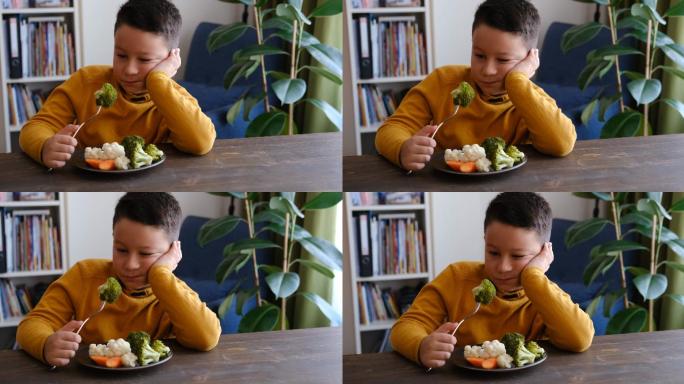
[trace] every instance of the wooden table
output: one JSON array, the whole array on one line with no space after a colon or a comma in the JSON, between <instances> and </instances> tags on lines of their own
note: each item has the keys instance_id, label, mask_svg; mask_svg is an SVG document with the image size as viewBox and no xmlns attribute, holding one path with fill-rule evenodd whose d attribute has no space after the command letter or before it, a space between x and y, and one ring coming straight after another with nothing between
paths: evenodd
<instances>
[{"instance_id":1,"label":"wooden table","mask_svg":"<svg viewBox=\"0 0 684 384\"><path fill-rule=\"evenodd\" d=\"M0 350L0 383L92 383L113 382L140 383L162 383L175 384L199 382L206 383L341 383L341 327L335 327L246 334L222 335L218 346L210 352L196 352L181 347L176 343L170 343L174 354L170 360L162 365L135 371L121 372L102 371L83 366L73 360L68 366L51 371L44 365L22 351Z\"/></svg>"},{"instance_id":2,"label":"wooden table","mask_svg":"<svg viewBox=\"0 0 684 384\"><path fill-rule=\"evenodd\" d=\"M544 345L548 353L548 359L539 365L526 370L504 373L471 371L454 365L449 362L444 367L432 370L429 374L421 367L395 353L348 355L343 356L343 375L345 383L486 383L499 382L532 384L541 383L603 383L607 384L652 383L664 384L684 382L684 365L681 351L684 343L684 330L604 336L595 337L593 344L589 350L583 353L574 353L566 352Z\"/></svg>"},{"instance_id":3,"label":"wooden table","mask_svg":"<svg viewBox=\"0 0 684 384\"><path fill-rule=\"evenodd\" d=\"M0 190L5 191L245 191L341 191L341 133L300 134L299 135L227 140L217 140L211 152L204 156L192 156L181 152L169 145L161 146L167 155L165 162L151 169L129 174L109 175L89 172L70 165L50 172L23 153L0 154Z\"/></svg>"},{"instance_id":4,"label":"wooden table","mask_svg":"<svg viewBox=\"0 0 684 384\"><path fill-rule=\"evenodd\" d=\"M520 146L528 156L528 163L520 168L509 173L489 176L466 176L449 174L436 170L430 166L409 176L405 172L378 155L350 156L343 158L343 187L345 191L643 191L656 189L660 191L673 191L684 190L684 134L578 141L573 152L565 158L548 157L537 152L530 146Z\"/></svg>"}]
</instances>

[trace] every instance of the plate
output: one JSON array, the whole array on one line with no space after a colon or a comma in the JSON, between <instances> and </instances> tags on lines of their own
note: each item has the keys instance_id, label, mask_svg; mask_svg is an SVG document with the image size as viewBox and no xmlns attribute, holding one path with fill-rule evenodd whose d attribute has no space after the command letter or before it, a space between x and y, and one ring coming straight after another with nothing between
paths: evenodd
<instances>
[{"instance_id":1,"label":"plate","mask_svg":"<svg viewBox=\"0 0 684 384\"><path fill-rule=\"evenodd\" d=\"M109 371L129 371L136 370L145 369L160 365L166 363L173 355L172 350L167 357L155 363L153 363L143 366L127 367L111 368L103 366L97 365L94 361L90 359L88 352L89 352L89 346L83 346L76 352L75 359L79 364L84 366L100 370Z\"/></svg>"},{"instance_id":2,"label":"plate","mask_svg":"<svg viewBox=\"0 0 684 384\"><path fill-rule=\"evenodd\" d=\"M511 172L523 166L527 163L527 155L521 163L517 164L512 167L504 169L498 171L482 172L464 173L455 171L449 167L444 159L444 155L445 151L440 151L435 153L432 157L430 161L430 165L434 168L442 172L464 176L488 176Z\"/></svg>"},{"instance_id":3,"label":"plate","mask_svg":"<svg viewBox=\"0 0 684 384\"><path fill-rule=\"evenodd\" d=\"M467 362L464 356L464 348L458 348L454 350L452 360L453 364L459 367L467 369L476 371L495 372L508 372L522 370L534 367L542 363L547 359L548 355L545 353L543 357L533 363L519 367L505 368L499 368L487 369L476 367Z\"/></svg>"},{"instance_id":4,"label":"plate","mask_svg":"<svg viewBox=\"0 0 684 384\"><path fill-rule=\"evenodd\" d=\"M113 174L132 173L146 170L157 166L164 162L166 158L164 154L160 160L147 166L144 166L136 169L120 170L102 170L93 168L88 165L85 161L84 155L85 151L82 149L76 149L72 158L71 163L78 168L88 171L98 173Z\"/></svg>"}]
</instances>

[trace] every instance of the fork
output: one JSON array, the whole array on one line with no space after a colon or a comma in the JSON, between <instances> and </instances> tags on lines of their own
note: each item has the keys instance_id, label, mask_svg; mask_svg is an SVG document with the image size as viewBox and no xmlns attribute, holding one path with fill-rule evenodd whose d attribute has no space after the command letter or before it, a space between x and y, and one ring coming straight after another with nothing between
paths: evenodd
<instances>
[{"instance_id":1,"label":"fork","mask_svg":"<svg viewBox=\"0 0 684 384\"><path fill-rule=\"evenodd\" d=\"M460 320L455 328L451 333L452 336L454 336L457 330L458 330L465 320L471 317L479 310L481 305L478 301L474 309L462 319ZM425 372L429 372L433 369L432 368L428 368Z\"/></svg>"},{"instance_id":2,"label":"fork","mask_svg":"<svg viewBox=\"0 0 684 384\"><path fill-rule=\"evenodd\" d=\"M88 122L94 118L101 112L102 108L102 106L100 105L97 110L95 114L94 114L79 125L76 130L71 136L72 137L76 137L77 134L84 125ZM54 168L50 168L49 167L48 172L52 172ZM74 124L76 121L75 119Z\"/></svg>"},{"instance_id":3,"label":"fork","mask_svg":"<svg viewBox=\"0 0 684 384\"><path fill-rule=\"evenodd\" d=\"M441 122L437 127L430 137L432 139L433 139L440 128L448 121L452 118L456 116L457 112L459 111L460 105L456 105L453 114ZM413 170L409 170L407 174L407 175L411 175L413 172Z\"/></svg>"},{"instance_id":4,"label":"fork","mask_svg":"<svg viewBox=\"0 0 684 384\"><path fill-rule=\"evenodd\" d=\"M90 314L83 322L76 332L76 334L79 334L83 327L90 319L92 317L96 315L101 312L104 308L106 303L105 301L102 301L100 306L98 310ZM52 370L56 369L56 365L53 365L48 369Z\"/></svg>"}]
</instances>

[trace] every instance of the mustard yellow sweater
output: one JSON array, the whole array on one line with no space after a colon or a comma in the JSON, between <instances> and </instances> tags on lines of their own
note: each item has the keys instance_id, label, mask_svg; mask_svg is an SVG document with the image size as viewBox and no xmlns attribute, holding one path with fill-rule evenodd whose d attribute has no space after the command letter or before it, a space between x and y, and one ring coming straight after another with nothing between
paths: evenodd
<instances>
[{"instance_id":1,"label":"mustard yellow sweater","mask_svg":"<svg viewBox=\"0 0 684 384\"><path fill-rule=\"evenodd\" d=\"M548 279L539 268L525 268L521 275L523 289L512 294L513 298L504 299L501 292L497 292L497 296L489 305L483 305L474 316L465 321L456 334L458 346L477 344L487 340L500 339L505 333L514 331L525 335L527 339L537 339L548 338L552 344L561 349L578 352L584 351L590 347L595 332L591 319L578 305L573 303L569 295ZM475 262L458 262L450 265L431 282L422 289L410 308L395 324L391 333L391 342L394 349L406 357L418 362L420 344L423 339L444 323L446 318L451 322L457 322L473 310L476 304L471 290L485 279L484 264Z\"/></svg>"},{"instance_id":2,"label":"mustard yellow sweater","mask_svg":"<svg viewBox=\"0 0 684 384\"><path fill-rule=\"evenodd\" d=\"M571 120L561 112L552 98L520 72L512 72L507 75L505 85L507 92L502 102L492 103L485 101L479 93L467 108L461 107L456 116L441 127L435 138L440 149L461 149L464 145L480 143L487 137L500 136L509 144L531 143L539 152L554 156L565 156L572 151L576 138L575 128ZM477 89L470 75L470 68L465 66L445 66L435 70L422 81L408 92L397 110L379 129L376 136L375 144L379 153L399 166L400 150L403 143L431 122L436 125L453 114L455 108L450 93L464 80Z\"/></svg>"},{"instance_id":3,"label":"mustard yellow sweater","mask_svg":"<svg viewBox=\"0 0 684 384\"><path fill-rule=\"evenodd\" d=\"M153 71L146 77L148 94L132 96L127 94L114 80L111 66L88 66L77 71L66 81L55 89L37 114L24 125L20 133L19 143L23 151L37 161L41 163L41 152L44 142L67 125L75 122L79 124L95 114L97 107L94 94L106 82L112 83L117 89L118 98L112 107L104 108L97 117L87 123L78 133L77 138L80 147L99 146L107 142L121 141L125 136L135 134L143 137L146 142L157 143L171 141L176 148L184 152L200 155L210 152L216 136L215 128L209 117L202 112L196 99L183 88L161 71Z\"/></svg>"},{"instance_id":4,"label":"mustard yellow sweater","mask_svg":"<svg viewBox=\"0 0 684 384\"><path fill-rule=\"evenodd\" d=\"M205 351L215 347L222 332L217 316L199 299L198 295L183 282L174 276L168 268L161 266L154 266L148 271L149 288L136 291L125 290L113 304L106 304L104 310L89 320L81 331L82 343L106 343L109 339L126 338L129 332L142 330L148 332L153 339L175 336L176 340L185 347ZM21 322L17 330L17 340L23 349L35 358L44 362L43 350L47 337L62 327L72 319L83 320L99 308L101 302L99 298L98 287L106 281L107 277L114 276L111 261L100 259L82 260L68 270L63 276L51 284L38 304Z\"/></svg>"}]
</instances>

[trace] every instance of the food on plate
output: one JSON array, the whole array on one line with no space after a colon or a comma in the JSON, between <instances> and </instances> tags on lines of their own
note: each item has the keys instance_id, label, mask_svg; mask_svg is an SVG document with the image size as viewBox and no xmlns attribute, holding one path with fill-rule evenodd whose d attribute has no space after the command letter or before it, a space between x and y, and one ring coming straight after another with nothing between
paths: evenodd
<instances>
[{"instance_id":1,"label":"food on plate","mask_svg":"<svg viewBox=\"0 0 684 384\"><path fill-rule=\"evenodd\" d=\"M156 340L152 342L149 334L143 331L136 331L129 334L126 340L130 343L131 350L136 356L140 365L146 365L154 362L158 362L159 360L168 356L171 350L160 340Z\"/></svg>"},{"instance_id":2,"label":"food on plate","mask_svg":"<svg viewBox=\"0 0 684 384\"><path fill-rule=\"evenodd\" d=\"M97 106L101 106L107 108L113 105L117 98L117 92L113 85L109 83L104 83L100 89L95 92L96 104Z\"/></svg>"},{"instance_id":3,"label":"food on plate","mask_svg":"<svg viewBox=\"0 0 684 384\"><path fill-rule=\"evenodd\" d=\"M479 345L467 345L464 349L464 358L473 366L486 369L519 367L534 363L545 356L545 351L534 341L525 342L524 338L521 334L514 332L507 333L499 340L486 341Z\"/></svg>"},{"instance_id":4,"label":"food on plate","mask_svg":"<svg viewBox=\"0 0 684 384\"><path fill-rule=\"evenodd\" d=\"M489 137L480 144L465 145L461 150L455 149L446 149L444 158L448 166L455 171L463 173L484 172L497 171L511 167L522 162L525 158L525 154L513 145L506 146L505 141L499 137Z\"/></svg>"},{"instance_id":5,"label":"food on plate","mask_svg":"<svg viewBox=\"0 0 684 384\"><path fill-rule=\"evenodd\" d=\"M115 142L111 143L105 143L101 148L93 147L87 147L85 150L85 162L92 168L103 170L126 170L130 168L135 169L152 164L161 160L164 154L157 146L151 143L145 144L144 139L136 135L125 136L121 144Z\"/></svg>"},{"instance_id":6,"label":"food on plate","mask_svg":"<svg viewBox=\"0 0 684 384\"><path fill-rule=\"evenodd\" d=\"M112 277L108 277L106 282L99 286L99 296L102 301L105 301L110 304L114 302L120 296L122 292L122 288L120 284L116 278Z\"/></svg>"},{"instance_id":7,"label":"food on plate","mask_svg":"<svg viewBox=\"0 0 684 384\"><path fill-rule=\"evenodd\" d=\"M460 106L467 107L474 99L476 94L474 89L469 83L465 82L461 82L458 87L451 91L451 95L455 106Z\"/></svg>"},{"instance_id":8,"label":"food on plate","mask_svg":"<svg viewBox=\"0 0 684 384\"><path fill-rule=\"evenodd\" d=\"M490 161L494 170L498 171L502 169L509 168L523 161L525 157L524 153L518 150L518 148L513 145L506 147L506 142L500 137L489 137L483 141L482 146L485 150L487 157Z\"/></svg>"},{"instance_id":9,"label":"food on plate","mask_svg":"<svg viewBox=\"0 0 684 384\"><path fill-rule=\"evenodd\" d=\"M149 165L161 159L164 154L153 144L146 144L142 137L135 135L129 135L124 138L122 142L126 156L130 161L132 168L138 168Z\"/></svg>"},{"instance_id":10,"label":"food on plate","mask_svg":"<svg viewBox=\"0 0 684 384\"><path fill-rule=\"evenodd\" d=\"M544 349L539 346L536 342L530 341L526 343L523 335L516 332L511 332L506 334L501 338L501 342L504 344L507 354L513 358L513 363L518 367L532 363L536 360L543 357L545 353Z\"/></svg>"},{"instance_id":11,"label":"food on plate","mask_svg":"<svg viewBox=\"0 0 684 384\"><path fill-rule=\"evenodd\" d=\"M479 285L472 289L472 291L476 301L482 304L488 304L492 301L496 294L496 289L492 282L488 279L483 279Z\"/></svg>"},{"instance_id":12,"label":"food on plate","mask_svg":"<svg viewBox=\"0 0 684 384\"><path fill-rule=\"evenodd\" d=\"M97 364L111 368L117 368L122 366L127 367L132 367L136 366L137 356L131 352L130 344L125 340L120 338L118 339L111 339L105 344L90 344L88 353L90 358Z\"/></svg>"}]
</instances>

